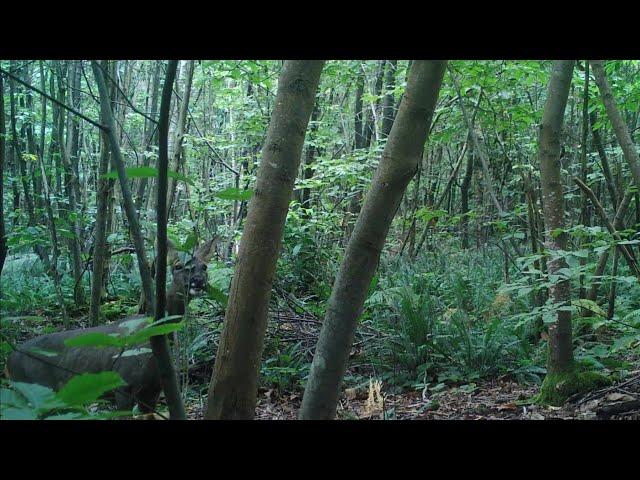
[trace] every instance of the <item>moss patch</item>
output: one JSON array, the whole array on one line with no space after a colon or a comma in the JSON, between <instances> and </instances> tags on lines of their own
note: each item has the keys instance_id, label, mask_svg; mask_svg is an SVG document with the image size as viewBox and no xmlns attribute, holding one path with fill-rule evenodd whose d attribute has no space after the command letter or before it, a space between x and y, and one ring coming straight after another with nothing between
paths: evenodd
<instances>
[{"instance_id":1,"label":"moss patch","mask_svg":"<svg viewBox=\"0 0 640 480\"><path fill-rule=\"evenodd\" d=\"M560 373L548 374L543 381L539 394L534 399L534 403L545 405L561 406L570 397L576 394L590 391L610 384L611 380L598 372L585 370L577 367L571 371L566 373Z\"/></svg>"}]
</instances>

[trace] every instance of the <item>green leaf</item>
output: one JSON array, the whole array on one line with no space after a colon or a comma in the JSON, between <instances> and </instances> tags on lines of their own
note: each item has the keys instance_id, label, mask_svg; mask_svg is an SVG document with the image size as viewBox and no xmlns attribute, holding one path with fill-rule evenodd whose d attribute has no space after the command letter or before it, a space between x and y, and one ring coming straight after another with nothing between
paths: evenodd
<instances>
[{"instance_id":1,"label":"green leaf","mask_svg":"<svg viewBox=\"0 0 640 480\"><path fill-rule=\"evenodd\" d=\"M69 405L82 405L93 402L105 393L126 384L120 375L117 372L109 371L97 373L89 373L73 377L56 395L57 398Z\"/></svg>"},{"instance_id":2,"label":"green leaf","mask_svg":"<svg viewBox=\"0 0 640 480\"><path fill-rule=\"evenodd\" d=\"M218 198L225 200L241 201L248 200L253 196L253 190L249 189L245 190L233 187L231 187L224 190L214 193L213 195Z\"/></svg>"},{"instance_id":3,"label":"green leaf","mask_svg":"<svg viewBox=\"0 0 640 480\"><path fill-rule=\"evenodd\" d=\"M196 245L197 241L197 240L196 236L194 232L190 233L185 242L179 249L180 250L186 252L191 252Z\"/></svg>"},{"instance_id":4,"label":"green leaf","mask_svg":"<svg viewBox=\"0 0 640 480\"><path fill-rule=\"evenodd\" d=\"M219 289L211 285L207 285L207 289L206 290L209 297L210 298L216 301L226 309L228 302L228 296Z\"/></svg>"},{"instance_id":5,"label":"green leaf","mask_svg":"<svg viewBox=\"0 0 640 480\"><path fill-rule=\"evenodd\" d=\"M18 394L12 390L4 387L0 391L0 406L7 407L5 406L24 407L28 406L26 398L23 396Z\"/></svg>"},{"instance_id":6,"label":"green leaf","mask_svg":"<svg viewBox=\"0 0 640 480\"><path fill-rule=\"evenodd\" d=\"M596 302L586 299L579 299L571 301L571 305L586 309L606 319L607 314Z\"/></svg>"},{"instance_id":7,"label":"green leaf","mask_svg":"<svg viewBox=\"0 0 640 480\"><path fill-rule=\"evenodd\" d=\"M136 356L144 354L150 353L153 351L150 349L145 347L141 347L141 348L130 349L125 351L121 354L117 354L112 357L113 358L122 358L132 356Z\"/></svg>"},{"instance_id":8,"label":"green leaf","mask_svg":"<svg viewBox=\"0 0 640 480\"><path fill-rule=\"evenodd\" d=\"M184 326L184 322L173 322L171 323L156 324L146 327L133 335L126 337L126 346L138 345L147 341L151 337L165 335L178 330Z\"/></svg>"},{"instance_id":9,"label":"green leaf","mask_svg":"<svg viewBox=\"0 0 640 480\"><path fill-rule=\"evenodd\" d=\"M37 420L38 418L36 413L34 410L27 408L22 408L11 407L7 408L3 408L1 416L2 420Z\"/></svg>"},{"instance_id":10,"label":"green leaf","mask_svg":"<svg viewBox=\"0 0 640 480\"><path fill-rule=\"evenodd\" d=\"M52 389L36 384L32 384L20 382L12 382L13 388L26 399L29 405L36 411L45 407L54 400L54 393Z\"/></svg>"}]
</instances>

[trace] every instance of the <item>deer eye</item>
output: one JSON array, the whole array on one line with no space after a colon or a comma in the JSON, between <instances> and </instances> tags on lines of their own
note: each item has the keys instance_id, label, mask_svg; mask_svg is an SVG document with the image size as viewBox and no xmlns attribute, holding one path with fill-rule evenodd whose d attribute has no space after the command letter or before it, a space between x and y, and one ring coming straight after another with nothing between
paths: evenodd
<instances>
[{"instance_id":1,"label":"deer eye","mask_svg":"<svg viewBox=\"0 0 640 480\"><path fill-rule=\"evenodd\" d=\"M206 271L208 267L207 266L206 264L203 264L202 269L204 271Z\"/></svg>"},{"instance_id":2,"label":"deer eye","mask_svg":"<svg viewBox=\"0 0 640 480\"><path fill-rule=\"evenodd\" d=\"M174 265L174 269L175 271L179 271L183 269L183 265L179 263L177 263Z\"/></svg>"}]
</instances>

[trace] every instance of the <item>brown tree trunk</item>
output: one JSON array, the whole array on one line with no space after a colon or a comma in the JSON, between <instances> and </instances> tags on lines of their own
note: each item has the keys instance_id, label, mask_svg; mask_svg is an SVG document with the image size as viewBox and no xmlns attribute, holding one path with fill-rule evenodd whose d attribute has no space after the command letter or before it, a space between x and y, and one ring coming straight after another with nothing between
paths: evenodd
<instances>
[{"instance_id":1,"label":"brown tree trunk","mask_svg":"<svg viewBox=\"0 0 640 480\"><path fill-rule=\"evenodd\" d=\"M173 151L171 165L172 171L180 172L180 162L184 161L182 144L184 136L186 132L187 115L190 99L194 67L194 60L187 61L185 84L183 95L178 118L178 124L173 141ZM171 213L171 207L175 197L177 183L175 179L170 178L167 202L167 211Z\"/></svg>"},{"instance_id":2,"label":"brown tree trunk","mask_svg":"<svg viewBox=\"0 0 640 480\"><path fill-rule=\"evenodd\" d=\"M625 158L631 171L633 180L636 186L640 189L640 156L639 156L628 129L618 109L610 87L606 77L602 60L591 60L590 62L593 69L594 76L600 92L604 105Z\"/></svg>"},{"instance_id":3,"label":"brown tree trunk","mask_svg":"<svg viewBox=\"0 0 640 480\"><path fill-rule=\"evenodd\" d=\"M556 275L561 277L549 290L554 305L557 309L557 320L549 326L549 345L548 374L569 372L573 366L572 330L570 305L571 295L571 284L561 270L568 268L567 261L556 252L567 250L567 235L564 231L564 196L561 178L561 168L560 159L562 124L568 96L574 64L572 61L554 61L550 82L542 120L539 142L540 174L543 199L543 209L547 231L545 245L551 256L547 264L549 276Z\"/></svg>"},{"instance_id":4,"label":"brown tree trunk","mask_svg":"<svg viewBox=\"0 0 640 480\"><path fill-rule=\"evenodd\" d=\"M159 89L158 88L160 76L160 68L161 62L154 61L155 66L150 89L151 104L150 111L150 117L155 120L157 116L158 96ZM143 165L148 167L153 150L153 141L156 136L157 124L147 120L145 131L145 151L143 161ZM147 178L143 176L138 184L136 199L136 208L141 215L141 207L145 204L144 200L145 192L148 182Z\"/></svg>"},{"instance_id":5,"label":"brown tree trunk","mask_svg":"<svg viewBox=\"0 0 640 480\"><path fill-rule=\"evenodd\" d=\"M300 413L300 419L331 419L335 416L341 382L345 371L355 332L357 320L362 310L366 294L374 274L391 223L397 211L408 183L415 174L431 121L447 61L415 61L410 71L406 90L379 165L350 239L330 297L306 388Z\"/></svg>"},{"instance_id":6,"label":"brown tree trunk","mask_svg":"<svg viewBox=\"0 0 640 480\"><path fill-rule=\"evenodd\" d=\"M267 321L268 307L287 212L299 166L305 134L314 104L315 95L324 61L286 61L280 75L277 95L258 172L255 193L250 202L230 291L229 300L209 391L206 419L249 419L254 417L260 361Z\"/></svg>"},{"instance_id":7,"label":"brown tree trunk","mask_svg":"<svg viewBox=\"0 0 640 480\"><path fill-rule=\"evenodd\" d=\"M124 165L116 132L112 108L103 72L96 62L92 61L92 68L99 92L102 124L106 127L108 135L113 164L117 171L127 218L137 257L143 287L147 304L146 310L150 315L154 315L154 296L152 286L152 280L144 249L144 244L130 189L128 184ZM166 335L151 337L150 341L169 408L171 419L185 419L185 413L180 394L175 371L170 355ZM175 74L175 61L170 61L167 70L161 108L161 121L162 127L159 126L159 135L160 145L159 158L167 154L168 113L172 86Z\"/></svg>"},{"instance_id":8,"label":"brown tree trunk","mask_svg":"<svg viewBox=\"0 0 640 480\"><path fill-rule=\"evenodd\" d=\"M395 87L395 76L397 64L397 60L391 60L386 62L385 83L385 88L386 92L383 100L382 115L381 138L387 138L391 130L394 119L394 99L393 90Z\"/></svg>"},{"instance_id":9,"label":"brown tree trunk","mask_svg":"<svg viewBox=\"0 0 640 480\"><path fill-rule=\"evenodd\" d=\"M8 249L6 243L4 219L4 193L3 189L5 161L5 125L4 102L4 90L3 75L0 75L0 278L2 273L3 268Z\"/></svg>"}]
</instances>

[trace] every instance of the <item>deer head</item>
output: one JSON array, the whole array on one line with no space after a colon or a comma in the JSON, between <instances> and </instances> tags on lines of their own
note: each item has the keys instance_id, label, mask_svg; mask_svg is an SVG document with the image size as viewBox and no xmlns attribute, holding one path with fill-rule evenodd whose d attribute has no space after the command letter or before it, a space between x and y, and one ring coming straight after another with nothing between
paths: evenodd
<instances>
[{"instance_id":1,"label":"deer head","mask_svg":"<svg viewBox=\"0 0 640 480\"><path fill-rule=\"evenodd\" d=\"M171 268L173 279L172 285L167 292L167 307L170 315L180 315L184 314L186 305L191 298L200 296L205 292L207 284L207 264L215 252L216 237L212 239L199 246L195 252L192 258L184 262L180 260L172 242L168 241L168 255L167 262Z\"/></svg>"}]
</instances>

